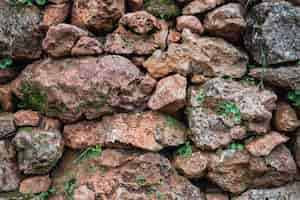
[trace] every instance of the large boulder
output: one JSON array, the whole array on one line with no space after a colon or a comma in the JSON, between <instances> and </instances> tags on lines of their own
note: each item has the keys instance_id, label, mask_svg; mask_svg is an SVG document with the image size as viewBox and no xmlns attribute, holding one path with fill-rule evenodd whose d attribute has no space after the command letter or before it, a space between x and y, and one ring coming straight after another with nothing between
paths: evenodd
<instances>
[{"instance_id":1,"label":"large boulder","mask_svg":"<svg viewBox=\"0 0 300 200\"><path fill-rule=\"evenodd\" d=\"M35 59L39 58L42 52L42 44L41 46L42 34L38 30L38 26L42 20L42 13L37 7L33 6L25 6L21 8L9 5L8 1L1 0L0 5L0 57L4 56L8 56L14 59Z\"/></svg>"},{"instance_id":2,"label":"large boulder","mask_svg":"<svg viewBox=\"0 0 300 200\"><path fill-rule=\"evenodd\" d=\"M17 134L14 138L13 141L17 151L19 169L25 174L44 174L49 172L56 164L62 155L64 146L62 136L60 132L55 130L47 131L35 128L31 128L27 127L28 128L23 128L18 130Z\"/></svg>"},{"instance_id":3,"label":"large boulder","mask_svg":"<svg viewBox=\"0 0 300 200\"><path fill-rule=\"evenodd\" d=\"M73 159L77 159L73 152L67 152L59 166L52 175L53 179L53 185L57 190L56 195L62 194L63 185L67 183L73 183L77 188L87 185L89 189L95 192L96 196L105 199L115 200L126 199L168 199L173 200L177 199L188 200L204 200L198 188L190 183L186 178L179 176L166 158L158 154L152 153L140 153L129 151L111 149L107 149L99 156L85 159L76 165L74 165Z\"/></svg>"},{"instance_id":4,"label":"large boulder","mask_svg":"<svg viewBox=\"0 0 300 200\"><path fill-rule=\"evenodd\" d=\"M270 2L261 3L253 7L248 14L246 19L247 23L247 29L244 38L244 42L246 47L252 55L255 61L261 64L276 64L285 62L296 61L300 59L300 53L299 49L300 43L300 23L297 22L300 20L300 8L292 5L286 2L274 2L270 1Z\"/></svg>"},{"instance_id":5,"label":"large boulder","mask_svg":"<svg viewBox=\"0 0 300 200\"><path fill-rule=\"evenodd\" d=\"M18 166L16 156L16 152L12 144L7 140L1 140L0 143L0 192L16 190L18 188L20 180L20 175L18 170Z\"/></svg>"},{"instance_id":6,"label":"large boulder","mask_svg":"<svg viewBox=\"0 0 300 200\"><path fill-rule=\"evenodd\" d=\"M75 121L84 116L89 119L96 118L105 114L117 111L130 111L141 110L145 108L151 91L149 88L154 88L156 82L148 76L144 76L140 70L126 58L119 56L110 55L102 57L89 57L58 59L60 60L47 59L36 62L26 67L20 76L13 82L14 93L23 100L24 104L33 107L47 114L45 115L56 117L64 121L69 122Z\"/></svg>"},{"instance_id":7,"label":"large boulder","mask_svg":"<svg viewBox=\"0 0 300 200\"><path fill-rule=\"evenodd\" d=\"M208 81L200 87L198 86L191 86L189 92L187 114L189 126L191 131L189 136L198 148L210 150L214 150L220 147L225 146L235 139L239 140L246 137L249 131L259 135L268 132L272 115L272 111L275 107L275 103L277 99L275 93L269 90L260 90L257 86L245 85L236 81L221 79L223 78L215 78Z\"/></svg>"},{"instance_id":8,"label":"large boulder","mask_svg":"<svg viewBox=\"0 0 300 200\"><path fill-rule=\"evenodd\" d=\"M172 117L153 112L144 112L146 113L126 114L115 114L117 115L103 117L101 122L80 122L76 124L66 125L64 128L64 138L66 146L73 148L81 148L89 146L97 145L105 146L120 145L124 147L128 146L132 146L152 151L158 151L165 147L176 146L184 143L186 129L181 123Z\"/></svg>"},{"instance_id":9,"label":"large boulder","mask_svg":"<svg viewBox=\"0 0 300 200\"><path fill-rule=\"evenodd\" d=\"M137 11L139 12L130 13L123 16L120 20L120 24L116 30L111 34L107 35L105 46L105 51L110 53L119 54L130 54L145 55L150 54L157 49L161 48L165 48L168 34L168 28L167 24L163 21L156 18L152 15L144 11Z\"/></svg>"},{"instance_id":10,"label":"large boulder","mask_svg":"<svg viewBox=\"0 0 300 200\"><path fill-rule=\"evenodd\" d=\"M75 0L73 3L71 22L73 24L80 27L85 28L93 32L102 34L106 32L110 32L116 25L118 21L125 12L125 0L109 0L105 1L101 0Z\"/></svg>"},{"instance_id":11,"label":"large boulder","mask_svg":"<svg viewBox=\"0 0 300 200\"><path fill-rule=\"evenodd\" d=\"M296 200L300 199L300 189L299 191L300 186L300 182L294 182L281 187L276 188L262 189L252 189L245 192L239 196L231 198L234 200L260 200L264 199L277 200L285 199L290 200Z\"/></svg>"},{"instance_id":12,"label":"large boulder","mask_svg":"<svg viewBox=\"0 0 300 200\"><path fill-rule=\"evenodd\" d=\"M210 37L198 37L190 32L188 31L184 31L183 36L184 41L182 44L172 43L168 47L166 52L159 50L155 51L152 56L145 61L143 65L153 77L159 78L175 72L183 75L194 74L199 74L210 77L221 76L230 76L236 78L242 77L246 73L248 60L248 57L246 53L240 50L224 40L220 38Z\"/></svg>"}]
</instances>

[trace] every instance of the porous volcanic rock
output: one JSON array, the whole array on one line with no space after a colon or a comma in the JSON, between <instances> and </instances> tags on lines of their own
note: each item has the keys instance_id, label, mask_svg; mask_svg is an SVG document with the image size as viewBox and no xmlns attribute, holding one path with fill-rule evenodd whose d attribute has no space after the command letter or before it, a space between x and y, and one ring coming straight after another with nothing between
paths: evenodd
<instances>
[{"instance_id":1,"label":"porous volcanic rock","mask_svg":"<svg viewBox=\"0 0 300 200\"><path fill-rule=\"evenodd\" d=\"M73 47L71 51L71 55L74 56L86 56L90 55L90 56L94 55L98 55L102 53L103 53L103 46L100 41L99 42L96 38L88 37L86 36L85 38L84 36L80 38Z\"/></svg>"},{"instance_id":2,"label":"porous volcanic rock","mask_svg":"<svg viewBox=\"0 0 300 200\"><path fill-rule=\"evenodd\" d=\"M189 135L192 140L198 148L210 150L214 150L228 144L235 139L242 139L247 136L246 131L250 131L257 134L262 134L268 132L272 115L272 110L274 110L277 97L274 92L267 90L260 90L257 86L245 85L236 81L221 79L223 78L215 78L208 81L200 87L192 86L189 88L189 92L187 114L189 126L191 131ZM220 105L228 103L237 106L239 119L234 119L231 113L220 113L219 109Z\"/></svg>"},{"instance_id":3,"label":"porous volcanic rock","mask_svg":"<svg viewBox=\"0 0 300 200\"><path fill-rule=\"evenodd\" d=\"M100 156L92 158L88 158L75 165L73 161L76 157L72 152L67 153L60 165L53 173L54 187L57 188L57 196L62 190L63 183L75 182L76 186L88 185L90 189L94 191L97 197L114 200L125 199L166 199L199 200L203 200L200 190L189 182L186 178L178 175L166 158L158 154L152 153L140 153L136 152L112 149L107 149ZM109 164L112 159L114 159L114 163L118 163L113 165ZM93 173L88 172L93 168ZM68 173L65 173L66 168ZM108 155L115 155L113 157Z\"/></svg>"},{"instance_id":4,"label":"porous volcanic rock","mask_svg":"<svg viewBox=\"0 0 300 200\"><path fill-rule=\"evenodd\" d=\"M75 124L68 125L64 127L64 138L66 146L73 148L81 148L95 145L108 146L117 145L125 147L130 146L136 147L152 151L158 151L165 147L172 146L176 146L184 143L185 137L185 127L178 121L172 117L150 111L145 113L121 114L116 114L112 116L104 116L100 122L90 122L86 121Z\"/></svg>"},{"instance_id":5,"label":"porous volcanic rock","mask_svg":"<svg viewBox=\"0 0 300 200\"><path fill-rule=\"evenodd\" d=\"M25 6L19 9L11 5L6 1L2 0L0 3L0 56L8 56L14 59L36 59L40 57L42 52L42 34L38 32L38 27L42 20L42 13L37 7L33 6Z\"/></svg>"},{"instance_id":6,"label":"porous volcanic rock","mask_svg":"<svg viewBox=\"0 0 300 200\"><path fill-rule=\"evenodd\" d=\"M125 0L109 0L105 1L101 0L74 0L73 5L72 12L71 23L82 28L86 28L92 32L95 32L101 34L112 31L116 25L118 21L125 12Z\"/></svg>"},{"instance_id":7,"label":"porous volcanic rock","mask_svg":"<svg viewBox=\"0 0 300 200\"><path fill-rule=\"evenodd\" d=\"M25 174L44 174L49 172L56 164L62 155L64 146L62 136L60 132L56 130L47 131L35 128L30 128L29 127L25 128L19 129L16 135L13 140L14 144L16 147L17 152L19 169Z\"/></svg>"},{"instance_id":8,"label":"porous volcanic rock","mask_svg":"<svg viewBox=\"0 0 300 200\"><path fill-rule=\"evenodd\" d=\"M247 27L244 38L244 42L246 47L251 54L255 61L261 64L276 64L285 62L296 61L300 59L300 53L299 49L300 43L300 23L297 22L300 20L300 8L293 5L287 2L274 2L270 1L261 3L253 7L247 15L246 19L247 23Z\"/></svg>"},{"instance_id":9,"label":"porous volcanic rock","mask_svg":"<svg viewBox=\"0 0 300 200\"><path fill-rule=\"evenodd\" d=\"M152 56L147 59L144 63L144 66L153 77L159 78L175 72L183 75L194 74L201 74L208 77L221 76L230 76L236 78L242 77L246 72L248 60L248 55L231 44L220 38L210 37L199 37L187 30L182 34L184 42L182 44L172 43L168 46L166 53L160 50L155 51Z\"/></svg>"},{"instance_id":10,"label":"porous volcanic rock","mask_svg":"<svg viewBox=\"0 0 300 200\"><path fill-rule=\"evenodd\" d=\"M127 59L123 57L114 55L99 57L92 57L70 58L55 60L49 58L44 60L38 61L28 66L23 70L21 75L13 83L13 89L15 94L21 99L29 95L35 95L43 101L38 104L39 109L48 116L56 117L64 121L69 122L75 121L84 116L90 120L115 111L133 111L145 109L150 94L149 87L154 88L156 82L150 77L145 75L133 64ZM149 83L154 84L149 86Z\"/></svg>"}]
</instances>

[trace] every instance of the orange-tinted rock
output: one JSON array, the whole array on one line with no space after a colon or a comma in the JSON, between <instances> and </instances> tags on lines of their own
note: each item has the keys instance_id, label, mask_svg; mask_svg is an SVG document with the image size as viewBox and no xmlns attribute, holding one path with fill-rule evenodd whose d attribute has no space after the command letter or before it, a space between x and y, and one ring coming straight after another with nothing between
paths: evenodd
<instances>
[{"instance_id":1,"label":"orange-tinted rock","mask_svg":"<svg viewBox=\"0 0 300 200\"><path fill-rule=\"evenodd\" d=\"M157 83L156 89L150 99L148 103L148 107L153 110L159 110L164 112L173 113L174 113L180 109L185 106L186 100L186 95L187 83L186 78L182 76L177 74L178 75L172 75L162 79Z\"/></svg>"},{"instance_id":2,"label":"orange-tinted rock","mask_svg":"<svg viewBox=\"0 0 300 200\"><path fill-rule=\"evenodd\" d=\"M180 41L181 39L181 34L179 32L172 30L170 30L168 35L168 39L167 40L168 44L172 43L176 43Z\"/></svg>"},{"instance_id":3,"label":"orange-tinted rock","mask_svg":"<svg viewBox=\"0 0 300 200\"><path fill-rule=\"evenodd\" d=\"M65 145L72 148L81 148L98 144L102 146L109 146L114 145L126 147L127 146L132 146L152 151L158 151L166 147L179 145L184 143L185 135L185 128L180 122L168 116L153 112L144 112L146 113L126 114L116 114L112 116L104 116L100 122L90 122L86 121L77 123L78 124L66 125L64 128L64 137Z\"/></svg>"},{"instance_id":4,"label":"orange-tinted rock","mask_svg":"<svg viewBox=\"0 0 300 200\"><path fill-rule=\"evenodd\" d=\"M186 28L191 30L194 33L202 34L200 33L204 32L204 29L201 22L197 17L190 15L191 16L185 15L183 16L181 16L177 17L176 22L176 29L181 32L182 30Z\"/></svg>"},{"instance_id":5,"label":"orange-tinted rock","mask_svg":"<svg viewBox=\"0 0 300 200\"><path fill-rule=\"evenodd\" d=\"M99 41L95 38L84 36L80 38L73 47L71 51L71 55L74 56L89 56L102 54L103 50L103 46L100 41Z\"/></svg>"},{"instance_id":6,"label":"orange-tinted rock","mask_svg":"<svg viewBox=\"0 0 300 200\"><path fill-rule=\"evenodd\" d=\"M32 193L34 194L43 192L47 192L49 189L51 185L51 180L48 174L44 176L39 176L29 177L23 180L20 184L19 191L22 193Z\"/></svg>"},{"instance_id":7,"label":"orange-tinted rock","mask_svg":"<svg viewBox=\"0 0 300 200\"><path fill-rule=\"evenodd\" d=\"M288 141L289 139L289 138L277 132L273 131L271 131L271 132L263 136L256 138L249 142L246 146L246 148L252 155L257 156L264 156L269 155L272 150L277 146Z\"/></svg>"},{"instance_id":8,"label":"orange-tinted rock","mask_svg":"<svg viewBox=\"0 0 300 200\"><path fill-rule=\"evenodd\" d=\"M61 4L50 4L46 5L44 12L43 21L43 26L45 26L45 28L48 28L53 25L57 25L64 22L68 16L70 7L69 3L63 3Z\"/></svg>"},{"instance_id":9,"label":"orange-tinted rock","mask_svg":"<svg viewBox=\"0 0 300 200\"><path fill-rule=\"evenodd\" d=\"M298 119L296 111L287 103L283 102L281 102L277 104L277 107L275 111L274 122L274 124L276 128L278 131L291 132L295 131L300 125L300 120Z\"/></svg>"},{"instance_id":10,"label":"orange-tinted rock","mask_svg":"<svg viewBox=\"0 0 300 200\"><path fill-rule=\"evenodd\" d=\"M21 111L17 111L14 115L15 120L15 124L18 126L38 126L41 119L41 118L38 112L33 111L29 110L19 110Z\"/></svg>"}]
</instances>

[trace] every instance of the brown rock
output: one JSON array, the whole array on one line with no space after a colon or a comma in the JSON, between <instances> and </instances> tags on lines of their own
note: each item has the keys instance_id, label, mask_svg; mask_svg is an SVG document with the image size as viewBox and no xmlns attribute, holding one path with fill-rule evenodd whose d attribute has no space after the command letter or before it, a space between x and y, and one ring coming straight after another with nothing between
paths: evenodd
<instances>
[{"instance_id":1,"label":"brown rock","mask_svg":"<svg viewBox=\"0 0 300 200\"><path fill-rule=\"evenodd\" d=\"M13 79L18 75L18 72L16 68L7 68L5 69L0 69L0 84L4 84L7 83Z\"/></svg>"},{"instance_id":2,"label":"brown rock","mask_svg":"<svg viewBox=\"0 0 300 200\"><path fill-rule=\"evenodd\" d=\"M8 111L12 111L14 106L13 103L13 99L12 90L10 85L0 85L0 105L1 109L8 112Z\"/></svg>"},{"instance_id":3,"label":"brown rock","mask_svg":"<svg viewBox=\"0 0 300 200\"><path fill-rule=\"evenodd\" d=\"M146 55L150 54L159 48L165 48L168 34L168 27L166 23L162 21L160 21L150 14L144 11L137 11L139 12L130 13L125 15L121 18L119 27L111 34L107 35L105 46L105 51L109 53L120 54L129 54Z\"/></svg>"},{"instance_id":4,"label":"brown rock","mask_svg":"<svg viewBox=\"0 0 300 200\"><path fill-rule=\"evenodd\" d=\"M16 131L16 127L14 121L14 115L11 113L0 113L0 139L2 139L11 136Z\"/></svg>"},{"instance_id":5,"label":"brown rock","mask_svg":"<svg viewBox=\"0 0 300 200\"><path fill-rule=\"evenodd\" d=\"M186 177L191 178L201 178L206 174L208 165L209 159L208 155L202 152L198 151L199 152L193 152L191 156L176 156L173 162L174 163L174 167Z\"/></svg>"},{"instance_id":6,"label":"brown rock","mask_svg":"<svg viewBox=\"0 0 300 200\"><path fill-rule=\"evenodd\" d=\"M80 38L73 47L71 51L71 55L74 56L79 56L98 55L103 53L103 46L97 39L90 37L88 37L84 36Z\"/></svg>"},{"instance_id":7,"label":"brown rock","mask_svg":"<svg viewBox=\"0 0 300 200\"><path fill-rule=\"evenodd\" d=\"M54 57L58 57L67 56L71 54L71 51L73 47L79 38L83 36L87 36L88 34L87 32L75 26L67 24L61 24L54 26L50 27L47 33L46 37L43 41L43 49L49 54Z\"/></svg>"},{"instance_id":8,"label":"brown rock","mask_svg":"<svg viewBox=\"0 0 300 200\"><path fill-rule=\"evenodd\" d=\"M103 117L101 122L80 122L76 124L68 125L64 126L64 141L67 146L73 148L81 148L98 144L102 146L120 145L125 147L128 146L132 146L152 151L158 151L165 147L172 146L176 146L184 143L185 135L185 129L183 125L175 119L155 112L144 112L146 113L126 114L115 114L117 115Z\"/></svg>"},{"instance_id":9,"label":"brown rock","mask_svg":"<svg viewBox=\"0 0 300 200\"><path fill-rule=\"evenodd\" d=\"M167 40L168 44L172 43L176 43L180 41L181 39L181 34L179 32L172 30L170 30L168 36Z\"/></svg>"},{"instance_id":10,"label":"brown rock","mask_svg":"<svg viewBox=\"0 0 300 200\"><path fill-rule=\"evenodd\" d=\"M142 153L131 154L132 159L116 167L106 167L102 165L103 161L107 159L112 160L105 154L101 155L98 157L84 159L78 165L74 165L72 157L72 153L65 155L59 167L53 172L54 182L54 187L58 190L57 194L62 191L62 183L67 182L72 180L76 180L76 184L79 188L83 185L87 185L95 192L96 196L105 199L115 200L126 199L175 199L204 200L198 188L192 185L186 178L179 176L171 166L170 162L159 154L150 153L140 154ZM115 151L114 154L125 151L106 149L103 153L107 151ZM117 157L122 157L123 153ZM66 169L70 173L66 174ZM91 173L91 169L93 169L93 173ZM130 155L131 151L127 154Z\"/></svg>"},{"instance_id":11,"label":"brown rock","mask_svg":"<svg viewBox=\"0 0 300 200\"><path fill-rule=\"evenodd\" d=\"M19 110L21 111L17 111L14 115L15 123L17 126L38 126L41 119L41 118L38 112L33 111L29 110Z\"/></svg>"},{"instance_id":12,"label":"brown rock","mask_svg":"<svg viewBox=\"0 0 300 200\"><path fill-rule=\"evenodd\" d=\"M277 146L288 141L289 139L289 138L277 132L273 131L271 131L271 132L263 136L256 138L249 142L246 146L246 148L252 155L257 156L265 156L269 155L272 150Z\"/></svg>"},{"instance_id":13,"label":"brown rock","mask_svg":"<svg viewBox=\"0 0 300 200\"><path fill-rule=\"evenodd\" d=\"M206 200L229 200L228 195L221 193L207 193L206 196Z\"/></svg>"},{"instance_id":14,"label":"brown rock","mask_svg":"<svg viewBox=\"0 0 300 200\"><path fill-rule=\"evenodd\" d=\"M125 0L111 0L107 1L97 0L75 0L73 3L71 23L75 25L89 30L100 34L111 31L115 26L125 11Z\"/></svg>"},{"instance_id":15,"label":"brown rock","mask_svg":"<svg viewBox=\"0 0 300 200\"><path fill-rule=\"evenodd\" d=\"M241 4L237 3L229 3L214 10L208 13L205 18L204 23L205 30L206 30L212 34L218 36L222 37L228 41L237 42L241 41L241 39L242 35L245 30L246 26L246 22L243 16L244 16L244 9Z\"/></svg>"},{"instance_id":16,"label":"brown rock","mask_svg":"<svg viewBox=\"0 0 300 200\"><path fill-rule=\"evenodd\" d=\"M171 43L168 47L167 53L160 50L155 51L152 56L148 58L144 64L144 66L153 77L159 78L175 72L183 75L194 74L201 74L208 77L221 76L242 77L246 72L246 66L248 62L248 55L224 40L219 38L207 37L198 37L187 31L183 35L184 42L181 44Z\"/></svg>"},{"instance_id":17,"label":"brown rock","mask_svg":"<svg viewBox=\"0 0 300 200\"><path fill-rule=\"evenodd\" d=\"M197 17L190 15L183 15L185 16L181 16L177 17L176 22L176 29L181 32L182 30L186 28L191 30L193 33L197 33L200 34L204 32L204 29L201 22Z\"/></svg>"},{"instance_id":18,"label":"brown rock","mask_svg":"<svg viewBox=\"0 0 300 200\"><path fill-rule=\"evenodd\" d=\"M157 85L156 89L154 93L150 98L149 102L148 103L148 107L153 110L159 110L164 112L173 113L174 113L180 109L185 106L186 100L186 95L187 83L186 78L177 74L176 75L172 75L162 79L157 83Z\"/></svg>"},{"instance_id":19,"label":"brown rock","mask_svg":"<svg viewBox=\"0 0 300 200\"><path fill-rule=\"evenodd\" d=\"M43 20L43 24L47 29L51 26L60 24L61 23L65 22L66 18L68 17L69 13L70 6L69 3L64 3L60 4L50 4L46 5L44 12Z\"/></svg>"},{"instance_id":20,"label":"brown rock","mask_svg":"<svg viewBox=\"0 0 300 200\"><path fill-rule=\"evenodd\" d=\"M11 144L8 140L1 140L0 143L0 191L2 192L16 190L18 187L20 180L20 175L18 171L16 156L16 154L15 150Z\"/></svg>"},{"instance_id":21,"label":"brown rock","mask_svg":"<svg viewBox=\"0 0 300 200\"><path fill-rule=\"evenodd\" d=\"M35 6L26 6L21 9L17 9L13 6L10 5L9 1L2 0L0 3L0 57L9 57L13 59L37 59L41 56L42 50L42 46L41 46L43 34L38 31L38 27L42 20L42 11Z\"/></svg>"},{"instance_id":22,"label":"brown rock","mask_svg":"<svg viewBox=\"0 0 300 200\"><path fill-rule=\"evenodd\" d=\"M49 189L51 185L51 180L48 174L44 176L36 176L27 178L23 180L20 184L19 191L22 193L32 193L34 194L43 192L47 192Z\"/></svg>"},{"instance_id":23,"label":"brown rock","mask_svg":"<svg viewBox=\"0 0 300 200\"><path fill-rule=\"evenodd\" d=\"M127 7L130 12L133 12L137 11L142 10L143 6L143 0L127 0Z\"/></svg>"},{"instance_id":24,"label":"brown rock","mask_svg":"<svg viewBox=\"0 0 300 200\"><path fill-rule=\"evenodd\" d=\"M283 102L279 102L276 108L274 119L274 124L276 128L278 131L291 132L295 131L300 125L300 120L298 119L296 111L287 103Z\"/></svg>"},{"instance_id":25,"label":"brown rock","mask_svg":"<svg viewBox=\"0 0 300 200\"><path fill-rule=\"evenodd\" d=\"M144 109L149 98L151 84L155 85L155 81L146 76L134 65L127 59L121 56L110 55L101 57L88 57L59 59L55 60L50 58L36 62L28 66L23 70L21 75L13 83L14 93L22 100L23 94L27 95L32 95L30 91L22 89L25 86L39 91L42 101L37 105L40 111L45 113L49 117L53 117L58 118L66 122L73 122L85 116L88 119L94 119L109 113L129 111L138 111Z\"/></svg>"},{"instance_id":26,"label":"brown rock","mask_svg":"<svg viewBox=\"0 0 300 200\"><path fill-rule=\"evenodd\" d=\"M183 8L182 13L185 15L191 15L204 13L206 11L210 10L223 3L224 3L224 0L204 0L206 1L200 0L194 0L189 3Z\"/></svg>"},{"instance_id":27,"label":"brown rock","mask_svg":"<svg viewBox=\"0 0 300 200\"><path fill-rule=\"evenodd\" d=\"M74 200L95 200L95 193L91 190L85 185L83 185L74 190Z\"/></svg>"}]
</instances>

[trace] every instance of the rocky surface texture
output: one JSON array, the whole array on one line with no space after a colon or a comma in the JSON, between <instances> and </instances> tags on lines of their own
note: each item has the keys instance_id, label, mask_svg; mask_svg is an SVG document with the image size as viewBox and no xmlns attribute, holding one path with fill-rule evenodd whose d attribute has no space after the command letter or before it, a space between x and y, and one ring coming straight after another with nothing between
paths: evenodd
<instances>
[{"instance_id":1,"label":"rocky surface texture","mask_svg":"<svg viewBox=\"0 0 300 200\"><path fill-rule=\"evenodd\" d=\"M297 0L289 1L267 0L259 1L205 0L0 0L0 200L300 200L300 4Z\"/></svg>"}]
</instances>

